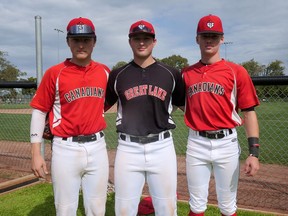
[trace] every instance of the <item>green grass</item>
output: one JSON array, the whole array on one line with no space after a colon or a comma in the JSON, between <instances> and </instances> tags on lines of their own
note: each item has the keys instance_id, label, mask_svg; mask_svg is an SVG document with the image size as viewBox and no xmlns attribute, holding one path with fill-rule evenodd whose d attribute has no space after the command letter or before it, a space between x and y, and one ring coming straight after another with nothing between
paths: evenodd
<instances>
[{"instance_id":1,"label":"green grass","mask_svg":"<svg viewBox=\"0 0 288 216\"><path fill-rule=\"evenodd\" d=\"M30 131L30 125L31 115L29 114L0 114L0 140L16 141L25 142L29 142L30 136L29 137Z\"/></svg>"},{"instance_id":2,"label":"green grass","mask_svg":"<svg viewBox=\"0 0 288 216\"><path fill-rule=\"evenodd\" d=\"M55 216L54 197L53 199L52 185L48 183L41 183L35 185L23 188L0 196L0 216ZM107 199L106 208L106 216L114 216L114 194L110 194ZM178 216L186 216L189 211L189 207L187 202L178 202ZM266 214L254 212L238 210L238 216L274 216L271 214ZM218 208L209 205L206 211L205 216L211 216L220 215ZM77 212L77 216L85 216L84 211L82 195L80 195L79 202L79 207Z\"/></svg>"},{"instance_id":3,"label":"green grass","mask_svg":"<svg viewBox=\"0 0 288 216\"><path fill-rule=\"evenodd\" d=\"M260 142L261 146L260 151L260 159L262 163L288 165L288 111L288 102L283 102L274 101L272 102L263 102L256 110L259 121L260 129ZM0 114L0 140L5 140L29 142L29 135L31 114ZM185 155L188 133L188 129L184 123L183 116L183 111L178 110L172 114L177 127L173 132L175 148L178 155ZM116 113L106 113L105 117L107 124L107 129L105 129L106 140L108 148L113 150L117 145L117 137L115 123ZM239 136L239 141L242 149L241 160L247 159L248 151L247 141L244 130L244 127L238 127L237 129ZM3 104L6 106L23 106L23 104L14 105L16 104Z\"/></svg>"},{"instance_id":4,"label":"green grass","mask_svg":"<svg viewBox=\"0 0 288 216\"><path fill-rule=\"evenodd\" d=\"M24 104L14 104L16 103L6 104L4 103L0 105L0 109L27 109L31 108L29 104L28 103Z\"/></svg>"}]
</instances>

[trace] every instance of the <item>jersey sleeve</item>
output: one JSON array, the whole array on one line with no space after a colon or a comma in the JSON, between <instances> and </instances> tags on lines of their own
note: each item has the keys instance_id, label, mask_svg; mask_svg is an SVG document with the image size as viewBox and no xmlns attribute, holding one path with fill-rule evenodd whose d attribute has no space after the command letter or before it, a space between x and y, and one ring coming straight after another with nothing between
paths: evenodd
<instances>
[{"instance_id":1,"label":"jersey sleeve","mask_svg":"<svg viewBox=\"0 0 288 216\"><path fill-rule=\"evenodd\" d=\"M115 71L111 71L111 73L109 75L106 91L105 100L105 106L104 110L106 111L115 104L118 99L118 97L116 93L115 88L114 89L117 74L117 70L113 70Z\"/></svg>"},{"instance_id":2,"label":"jersey sleeve","mask_svg":"<svg viewBox=\"0 0 288 216\"><path fill-rule=\"evenodd\" d=\"M53 78L53 69L48 69L45 73L37 90L30 104L31 107L35 109L38 109L43 112L49 112L51 109L54 103L55 97L55 81Z\"/></svg>"},{"instance_id":3,"label":"jersey sleeve","mask_svg":"<svg viewBox=\"0 0 288 216\"><path fill-rule=\"evenodd\" d=\"M172 104L176 106L184 106L185 104L185 86L184 82L182 78L181 72L180 72L176 70L175 71L174 75L175 79L175 88L172 94Z\"/></svg>"},{"instance_id":4,"label":"jersey sleeve","mask_svg":"<svg viewBox=\"0 0 288 216\"><path fill-rule=\"evenodd\" d=\"M254 106L258 106L260 103L256 93L256 91L250 76L245 68L239 65L237 65L237 73L236 77L237 85L237 99L238 97L237 104L238 108L243 109L249 108Z\"/></svg>"}]
</instances>

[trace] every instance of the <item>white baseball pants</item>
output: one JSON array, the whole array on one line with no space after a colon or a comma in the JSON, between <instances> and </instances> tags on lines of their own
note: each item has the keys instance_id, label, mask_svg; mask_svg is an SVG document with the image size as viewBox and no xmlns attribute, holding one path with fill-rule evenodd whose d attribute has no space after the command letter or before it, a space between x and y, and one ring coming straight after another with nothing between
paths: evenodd
<instances>
[{"instance_id":1,"label":"white baseball pants","mask_svg":"<svg viewBox=\"0 0 288 216\"><path fill-rule=\"evenodd\" d=\"M233 129L233 133L221 139L210 139L196 135L195 131L190 129L189 132L188 142L186 156L186 169L190 198L189 202L190 208L194 213L201 213L205 211L207 207L208 194L210 177L213 172L214 175L218 202L218 206L222 214L227 215L231 215L235 213L237 209L236 201L239 173L239 165L240 147L238 142L236 129Z\"/></svg>"},{"instance_id":2,"label":"white baseball pants","mask_svg":"<svg viewBox=\"0 0 288 216\"><path fill-rule=\"evenodd\" d=\"M117 150L115 161L114 175L115 181L115 210L116 216L136 216L138 211L138 206L144 185L146 179L149 189L155 211L155 216L176 216L177 214L177 163L175 150L172 137L162 140L146 144L142 144L124 141L120 139L118 140L119 144Z\"/></svg>"},{"instance_id":3,"label":"white baseball pants","mask_svg":"<svg viewBox=\"0 0 288 216\"><path fill-rule=\"evenodd\" d=\"M79 190L82 189L85 211L86 216L105 216L105 209L107 193L108 175L109 171L107 150L104 137L100 138L99 135L96 141L82 143L72 142L69 138L66 142L60 137L54 137L52 148L52 153L51 172L57 216L76 216L77 206L78 208Z\"/></svg>"}]
</instances>

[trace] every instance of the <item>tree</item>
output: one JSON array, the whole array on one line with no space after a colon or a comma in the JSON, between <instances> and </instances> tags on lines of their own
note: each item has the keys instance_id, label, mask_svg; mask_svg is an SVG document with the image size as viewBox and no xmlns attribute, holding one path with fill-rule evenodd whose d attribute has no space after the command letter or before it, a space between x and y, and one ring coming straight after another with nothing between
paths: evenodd
<instances>
[{"instance_id":1,"label":"tree","mask_svg":"<svg viewBox=\"0 0 288 216\"><path fill-rule=\"evenodd\" d=\"M265 76L283 76L284 74L285 67L280 65L284 64L283 63L282 61L276 60L272 62L266 67L265 72Z\"/></svg>"},{"instance_id":2,"label":"tree","mask_svg":"<svg viewBox=\"0 0 288 216\"><path fill-rule=\"evenodd\" d=\"M25 72L21 72L18 68L10 63L6 58L8 55L7 53L0 51L0 81L18 81L21 76L25 76L26 74Z\"/></svg>"},{"instance_id":3,"label":"tree","mask_svg":"<svg viewBox=\"0 0 288 216\"><path fill-rule=\"evenodd\" d=\"M158 60L160 61L179 70L180 71L185 67L189 66L188 65L188 61L187 59L182 57L179 55L173 55L171 56L166 58L160 59Z\"/></svg>"},{"instance_id":4,"label":"tree","mask_svg":"<svg viewBox=\"0 0 288 216\"><path fill-rule=\"evenodd\" d=\"M11 81L18 81L21 76L25 76L26 74L25 72L21 72L18 68L10 63L6 58L8 55L6 52L0 51L0 82ZM16 99L17 95L17 93L16 89L12 88L8 89L0 89L0 91L1 99L5 101L5 100Z\"/></svg>"},{"instance_id":5,"label":"tree","mask_svg":"<svg viewBox=\"0 0 288 216\"><path fill-rule=\"evenodd\" d=\"M263 73L265 66L263 65L261 65L253 59L249 60L251 61L244 62L241 64L248 72L250 76L258 76L262 73Z\"/></svg>"},{"instance_id":6,"label":"tree","mask_svg":"<svg viewBox=\"0 0 288 216\"><path fill-rule=\"evenodd\" d=\"M22 95L30 95L31 96L35 94L36 90L37 89L32 88L24 89L23 87L22 91ZM29 77L27 80L27 81L37 83L37 79L33 77Z\"/></svg>"},{"instance_id":7,"label":"tree","mask_svg":"<svg viewBox=\"0 0 288 216\"><path fill-rule=\"evenodd\" d=\"M120 62L116 63L116 65L112 67L112 70L116 69L123 66L127 64L127 62L123 61L118 61Z\"/></svg>"}]
</instances>

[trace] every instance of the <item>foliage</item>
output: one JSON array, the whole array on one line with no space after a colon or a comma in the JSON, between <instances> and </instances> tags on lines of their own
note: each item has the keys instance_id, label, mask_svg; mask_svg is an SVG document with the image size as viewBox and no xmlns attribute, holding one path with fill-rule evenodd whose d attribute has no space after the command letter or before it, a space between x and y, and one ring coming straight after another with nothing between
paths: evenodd
<instances>
[{"instance_id":1,"label":"foliage","mask_svg":"<svg viewBox=\"0 0 288 216\"><path fill-rule=\"evenodd\" d=\"M250 59L252 60L242 63L242 66L247 70L251 77L252 76L259 76L259 74L261 74L264 69L265 66L263 65L261 65L253 59Z\"/></svg>"},{"instance_id":2,"label":"foliage","mask_svg":"<svg viewBox=\"0 0 288 216\"><path fill-rule=\"evenodd\" d=\"M160 61L181 71L183 68L188 66L188 61L187 59L182 57L179 55L173 55L166 58L161 59L157 59L155 60ZM128 63L124 61L120 61L116 63L117 64L113 66L112 69L113 70L125 65Z\"/></svg>"},{"instance_id":3,"label":"foliage","mask_svg":"<svg viewBox=\"0 0 288 216\"><path fill-rule=\"evenodd\" d=\"M284 64L283 63L282 61L276 60L272 62L266 67L266 68L264 76L283 76L284 74L285 67L280 65Z\"/></svg>"},{"instance_id":4,"label":"foliage","mask_svg":"<svg viewBox=\"0 0 288 216\"><path fill-rule=\"evenodd\" d=\"M284 72L285 68L286 67L282 66L283 62L276 60L272 62L267 66L263 65L261 65L253 59L250 59L252 60L242 63L242 65L248 72L250 76L255 76L253 77L260 76L285 76ZM286 86L280 86L275 85L271 86L257 86L257 94L259 98L266 99L275 96L282 98L288 97L287 96L287 90Z\"/></svg>"},{"instance_id":5,"label":"foliage","mask_svg":"<svg viewBox=\"0 0 288 216\"><path fill-rule=\"evenodd\" d=\"M258 62L253 59L250 60L241 64L248 72L252 76L284 76L285 67L283 66L283 62L276 60L272 62L268 65L262 65ZM16 81L20 80L25 81L25 79L22 79L21 76L25 76L26 72L22 72L13 65L6 59L7 53L0 51L0 81ZM26 95L34 95L36 90L34 89L22 89L22 92L18 91L14 88L10 88L8 89L0 89L0 100L5 101L12 101L16 101L16 98L19 98L19 94ZM179 55L172 55L162 59L156 59L162 62L175 68L180 71L184 68L188 66L188 59ZM287 91L282 92L283 89L282 87L272 86L269 88L261 87L260 85L257 92L259 97L269 97L277 92L283 96L286 95ZM113 70L122 66L128 63L124 61L118 61L115 66L112 67L112 71ZM27 81L32 82L36 82L36 78L32 77L28 77Z\"/></svg>"},{"instance_id":6,"label":"foliage","mask_svg":"<svg viewBox=\"0 0 288 216\"><path fill-rule=\"evenodd\" d=\"M183 58L182 56L178 55L174 55L167 57L168 58L158 59L158 60L166 64L175 68L180 71L185 67L189 66L188 65L188 61L187 58Z\"/></svg>"},{"instance_id":7,"label":"foliage","mask_svg":"<svg viewBox=\"0 0 288 216\"><path fill-rule=\"evenodd\" d=\"M22 89L22 95L34 95L36 91L36 89L30 88L28 89ZM27 81L36 83L37 81L37 79L33 77L29 77L27 80Z\"/></svg>"},{"instance_id":8,"label":"foliage","mask_svg":"<svg viewBox=\"0 0 288 216\"><path fill-rule=\"evenodd\" d=\"M119 68L127 64L127 62L123 61L118 62L114 67L113 65L112 70Z\"/></svg>"},{"instance_id":9,"label":"foliage","mask_svg":"<svg viewBox=\"0 0 288 216\"><path fill-rule=\"evenodd\" d=\"M25 72L21 72L18 68L10 63L6 58L8 55L7 53L0 51L0 81L14 81L18 80L20 76L25 76L26 74Z\"/></svg>"},{"instance_id":10,"label":"foliage","mask_svg":"<svg viewBox=\"0 0 288 216\"><path fill-rule=\"evenodd\" d=\"M7 53L0 51L0 82L9 81L18 81L21 76L25 76L26 74L25 72L21 72L17 67L13 65L6 59L8 55ZM11 88L12 89L0 89L1 96L3 96L15 99L17 95L17 91L15 89ZM3 97L0 98L3 100Z\"/></svg>"},{"instance_id":11,"label":"foliage","mask_svg":"<svg viewBox=\"0 0 288 216\"><path fill-rule=\"evenodd\" d=\"M250 76L283 76L284 74L285 68L286 67L282 66L283 62L278 60L276 60L272 62L268 65L267 66L263 65L260 65L260 63L255 61L254 59L249 60L251 61L244 62L241 64L248 72Z\"/></svg>"}]
</instances>

